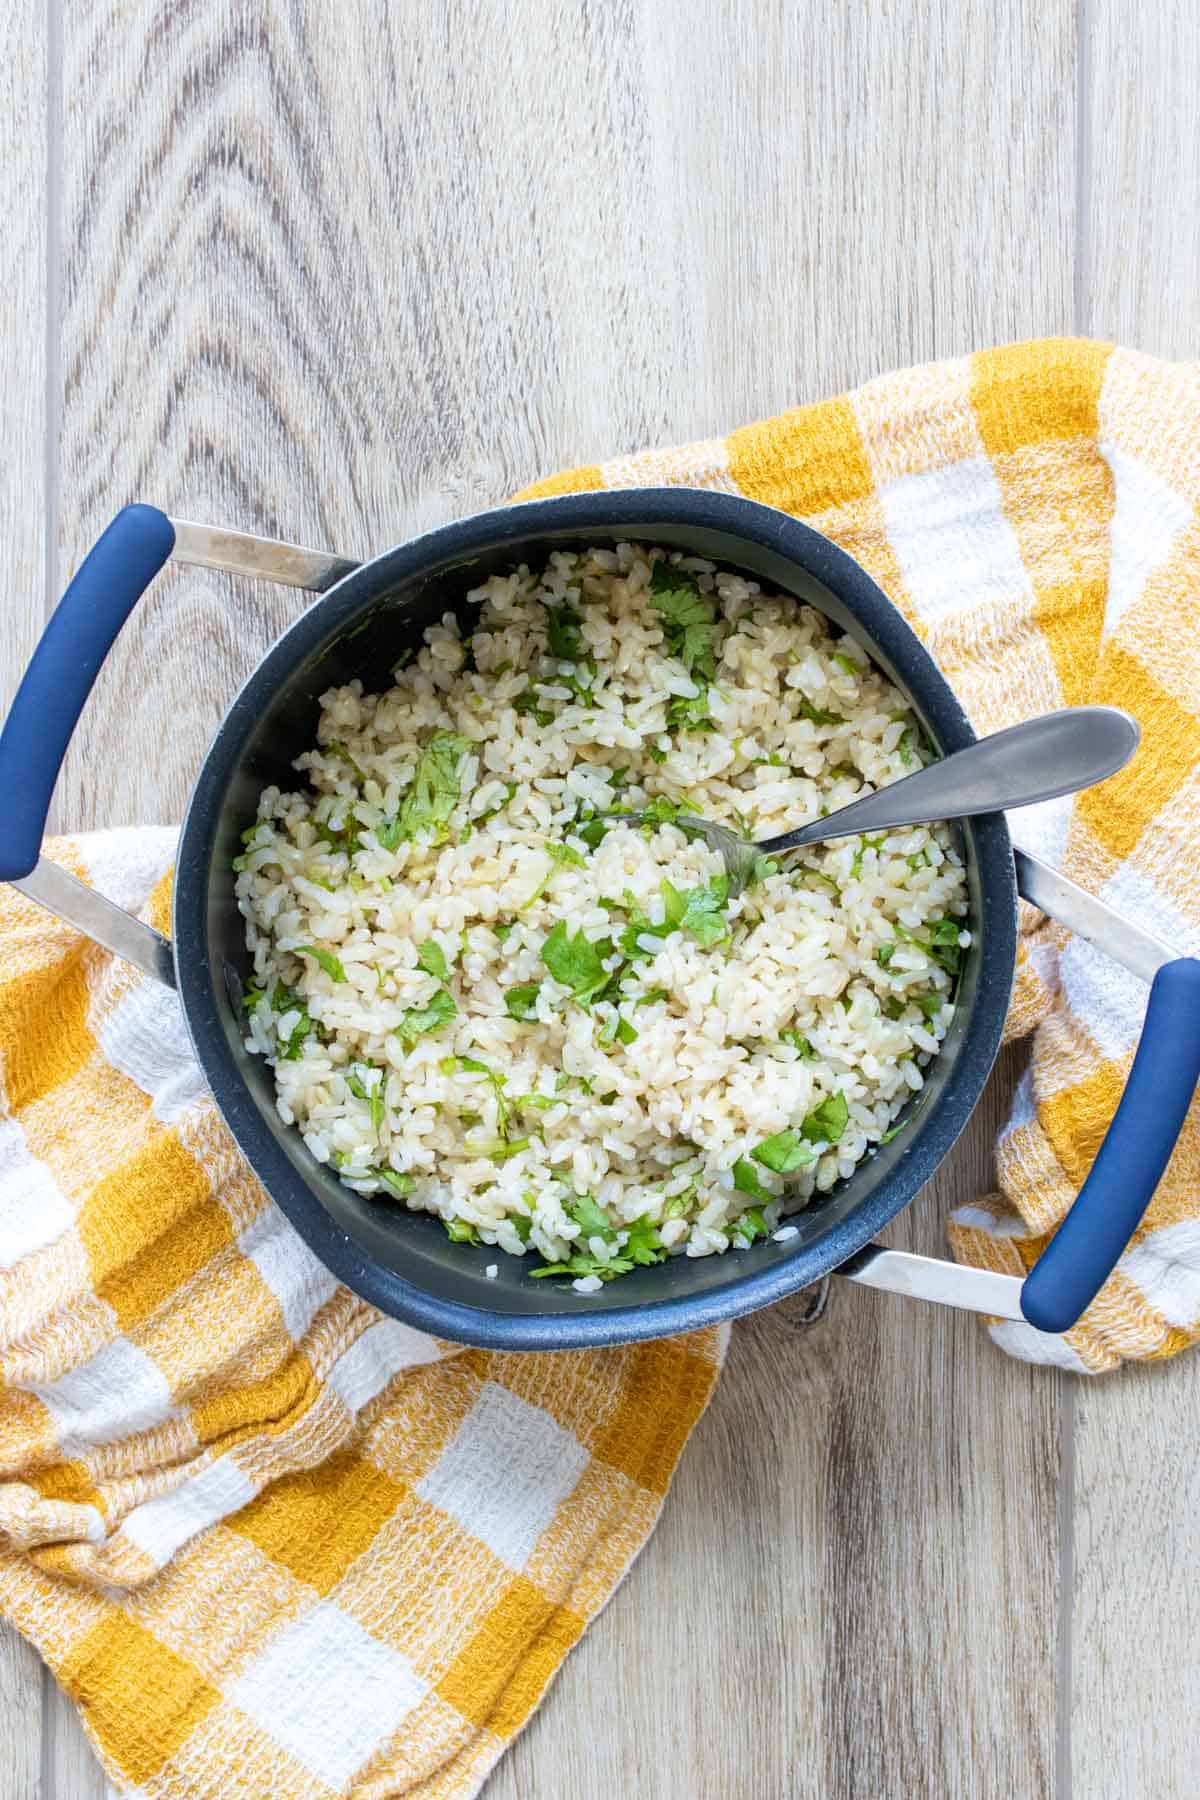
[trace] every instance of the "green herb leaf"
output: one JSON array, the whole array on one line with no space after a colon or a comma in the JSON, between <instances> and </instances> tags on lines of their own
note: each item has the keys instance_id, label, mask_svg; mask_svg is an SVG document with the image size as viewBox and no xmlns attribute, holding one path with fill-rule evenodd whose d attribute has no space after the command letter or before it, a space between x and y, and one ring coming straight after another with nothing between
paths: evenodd
<instances>
[{"instance_id":1,"label":"green herb leaf","mask_svg":"<svg viewBox=\"0 0 1200 1800\"><path fill-rule=\"evenodd\" d=\"M889 940L880 945L876 953L875 959L879 966L885 969L889 967L898 946L897 940Z\"/></svg>"},{"instance_id":2,"label":"green herb leaf","mask_svg":"<svg viewBox=\"0 0 1200 1800\"><path fill-rule=\"evenodd\" d=\"M566 1261L555 1264L547 1264L530 1271L531 1277L563 1276L578 1278L593 1276L607 1282L629 1272L634 1266L631 1259L620 1254L604 1261L583 1253L576 1253Z\"/></svg>"},{"instance_id":3,"label":"green herb leaf","mask_svg":"<svg viewBox=\"0 0 1200 1800\"><path fill-rule=\"evenodd\" d=\"M754 1160L776 1173L783 1175L791 1174L815 1161L814 1152L794 1130L785 1130L770 1137L758 1145L753 1152Z\"/></svg>"},{"instance_id":4,"label":"green herb leaf","mask_svg":"<svg viewBox=\"0 0 1200 1800\"><path fill-rule=\"evenodd\" d=\"M898 747L902 762L905 767L912 767L918 763L918 735L915 727L910 725L904 731L901 736Z\"/></svg>"},{"instance_id":5,"label":"green herb leaf","mask_svg":"<svg viewBox=\"0 0 1200 1800\"><path fill-rule=\"evenodd\" d=\"M597 848L612 825L613 821L602 817L597 817L577 827L574 833L593 850Z\"/></svg>"},{"instance_id":6,"label":"green herb leaf","mask_svg":"<svg viewBox=\"0 0 1200 1800\"><path fill-rule=\"evenodd\" d=\"M560 661L577 662L582 654L580 628L583 622L581 614L568 601L546 609L546 626L549 654Z\"/></svg>"},{"instance_id":7,"label":"green herb leaf","mask_svg":"<svg viewBox=\"0 0 1200 1800\"><path fill-rule=\"evenodd\" d=\"M931 1023L936 1020L948 1002L948 996L943 993L934 991L908 996L924 1015L927 1021Z\"/></svg>"},{"instance_id":8,"label":"green herb leaf","mask_svg":"<svg viewBox=\"0 0 1200 1800\"><path fill-rule=\"evenodd\" d=\"M460 798L460 768L469 748L468 740L456 734L439 731L429 740L418 761L410 787L394 820L377 831L378 840L385 850L394 850L400 842L410 840L420 831L430 831L435 843L445 835L445 826Z\"/></svg>"},{"instance_id":9,"label":"green herb leaf","mask_svg":"<svg viewBox=\"0 0 1200 1800\"><path fill-rule=\"evenodd\" d=\"M389 1168L375 1168L368 1172L377 1179L397 1198L405 1199L416 1189L416 1178L410 1174L397 1172Z\"/></svg>"},{"instance_id":10,"label":"green herb leaf","mask_svg":"<svg viewBox=\"0 0 1200 1800\"><path fill-rule=\"evenodd\" d=\"M703 948L711 948L726 935L727 925L722 915L728 899L728 876L716 876L702 886L687 890L683 897L685 905L680 927L691 932Z\"/></svg>"},{"instance_id":11,"label":"green herb leaf","mask_svg":"<svg viewBox=\"0 0 1200 1800\"><path fill-rule=\"evenodd\" d=\"M664 906L663 930L667 932L673 931L683 924L687 911L687 900L674 886L670 881L664 878L660 884L660 891Z\"/></svg>"},{"instance_id":12,"label":"green herb leaf","mask_svg":"<svg viewBox=\"0 0 1200 1800\"><path fill-rule=\"evenodd\" d=\"M844 672L856 677L865 673L864 665L844 652L835 652L833 659Z\"/></svg>"},{"instance_id":13,"label":"green herb leaf","mask_svg":"<svg viewBox=\"0 0 1200 1800\"><path fill-rule=\"evenodd\" d=\"M663 1244L657 1227L647 1214L636 1219L628 1228L628 1236L620 1254L638 1266L648 1266L662 1262L668 1254Z\"/></svg>"},{"instance_id":14,"label":"green herb leaf","mask_svg":"<svg viewBox=\"0 0 1200 1800\"><path fill-rule=\"evenodd\" d=\"M298 1010L298 1019L287 1039L281 1041L279 1053L282 1060L298 1060L303 1053L304 1045L314 1028L313 1023L306 1009L301 1006Z\"/></svg>"},{"instance_id":15,"label":"green herb leaf","mask_svg":"<svg viewBox=\"0 0 1200 1800\"><path fill-rule=\"evenodd\" d=\"M455 1016L458 1009L451 995L445 988L438 990L426 1006L407 1010L394 1032L407 1050L411 1049L420 1037L439 1029Z\"/></svg>"},{"instance_id":16,"label":"green herb leaf","mask_svg":"<svg viewBox=\"0 0 1200 1800\"><path fill-rule=\"evenodd\" d=\"M532 1221L528 1216L518 1213L509 1214L509 1220L522 1244L527 1245L529 1241L532 1229Z\"/></svg>"},{"instance_id":17,"label":"green herb leaf","mask_svg":"<svg viewBox=\"0 0 1200 1800\"><path fill-rule=\"evenodd\" d=\"M666 716L666 727L669 732L714 732L717 728L709 707L708 689L704 687L698 695L692 697L674 696L669 700ZM663 761L666 756L665 752L660 754Z\"/></svg>"},{"instance_id":18,"label":"green herb leaf","mask_svg":"<svg viewBox=\"0 0 1200 1800\"><path fill-rule=\"evenodd\" d=\"M780 1033L780 1041L794 1048L804 1060L814 1060L816 1056L815 1049L808 1038L795 1029L788 1029Z\"/></svg>"},{"instance_id":19,"label":"green herb leaf","mask_svg":"<svg viewBox=\"0 0 1200 1800\"><path fill-rule=\"evenodd\" d=\"M524 1023L534 1016L537 998L541 983L531 983L510 987L505 993L505 1005L509 1016Z\"/></svg>"},{"instance_id":20,"label":"green herb leaf","mask_svg":"<svg viewBox=\"0 0 1200 1800\"><path fill-rule=\"evenodd\" d=\"M800 1129L803 1136L810 1142L823 1141L834 1146L841 1140L849 1121L849 1108L844 1094L837 1092L827 1097L806 1116Z\"/></svg>"},{"instance_id":21,"label":"green herb leaf","mask_svg":"<svg viewBox=\"0 0 1200 1800\"><path fill-rule=\"evenodd\" d=\"M656 988L646 991L634 1001L635 1009L661 1001L669 1000L669 994L666 989Z\"/></svg>"},{"instance_id":22,"label":"green herb leaf","mask_svg":"<svg viewBox=\"0 0 1200 1800\"><path fill-rule=\"evenodd\" d=\"M592 1195L584 1193L576 1196L570 1204L564 1207L565 1214L581 1229L586 1239L597 1235L606 1242L615 1242L616 1234L605 1211L600 1207Z\"/></svg>"},{"instance_id":23,"label":"green herb leaf","mask_svg":"<svg viewBox=\"0 0 1200 1800\"><path fill-rule=\"evenodd\" d=\"M589 941L581 929L572 937L564 920L560 920L545 940L541 952L542 960L554 979L568 987L579 1002L586 1007L608 980L599 949Z\"/></svg>"},{"instance_id":24,"label":"green herb leaf","mask_svg":"<svg viewBox=\"0 0 1200 1800\"><path fill-rule=\"evenodd\" d=\"M458 1219L443 1219L442 1224L452 1242L478 1245L481 1241L475 1227L468 1222Z\"/></svg>"},{"instance_id":25,"label":"green herb leaf","mask_svg":"<svg viewBox=\"0 0 1200 1800\"><path fill-rule=\"evenodd\" d=\"M695 578L688 573L663 561L656 561L651 570L651 605L664 619L664 637L670 654L677 656L689 673L698 674L710 681L715 677L715 641L717 633L717 611L715 597L701 592Z\"/></svg>"},{"instance_id":26,"label":"green herb leaf","mask_svg":"<svg viewBox=\"0 0 1200 1800\"><path fill-rule=\"evenodd\" d=\"M893 1140L906 1126L910 1121L904 1120L890 1127L881 1137L879 1141L881 1145L886 1144Z\"/></svg>"},{"instance_id":27,"label":"green herb leaf","mask_svg":"<svg viewBox=\"0 0 1200 1800\"><path fill-rule=\"evenodd\" d=\"M793 703L801 717L817 726L831 726L843 723L844 719L841 715L820 709L801 695L797 695Z\"/></svg>"},{"instance_id":28,"label":"green herb leaf","mask_svg":"<svg viewBox=\"0 0 1200 1800\"><path fill-rule=\"evenodd\" d=\"M753 1243L758 1237L767 1238L768 1230L762 1212L755 1206L744 1211L740 1217L730 1223L727 1229L732 1239L745 1245Z\"/></svg>"},{"instance_id":29,"label":"green herb leaf","mask_svg":"<svg viewBox=\"0 0 1200 1800\"><path fill-rule=\"evenodd\" d=\"M547 843L544 847L545 852L557 863L565 866L586 867L586 860L580 853L570 846L564 843Z\"/></svg>"},{"instance_id":30,"label":"green herb leaf","mask_svg":"<svg viewBox=\"0 0 1200 1800\"><path fill-rule=\"evenodd\" d=\"M760 1201L769 1202L774 1198L758 1176L752 1162L744 1158L740 1158L734 1163L732 1171L735 1188L740 1192Z\"/></svg>"},{"instance_id":31,"label":"green herb leaf","mask_svg":"<svg viewBox=\"0 0 1200 1800\"><path fill-rule=\"evenodd\" d=\"M312 957L329 977L336 982L343 983L348 979L343 964L336 954L321 947L309 945L298 946L297 954L303 954Z\"/></svg>"},{"instance_id":32,"label":"green herb leaf","mask_svg":"<svg viewBox=\"0 0 1200 1800\"><path fill-rule=\"evenodd\" d=\"M535 688L531 685L514 698L512 704L516 712L531 717L537 726L544 727L553 722L554 714L539 705Z\"/></svg>"},{"instance_id":33,"label":"green herb leaf","mask_svg":"<svg viewBox=\"0 0 1200 1800\"><path fill-rule=\"evenodd\" d=\"M443 984L449 980L450 972L449 964L442 948L434 940L428 940L419 946L417 954L418 966Z\"/></svg>"}]
</instances>

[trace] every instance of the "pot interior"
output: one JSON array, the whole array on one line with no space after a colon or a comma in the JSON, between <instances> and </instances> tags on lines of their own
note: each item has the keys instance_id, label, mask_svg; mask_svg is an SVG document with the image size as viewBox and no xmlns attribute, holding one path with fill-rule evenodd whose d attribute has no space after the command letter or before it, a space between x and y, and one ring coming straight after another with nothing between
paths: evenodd
<instances>
[{"instance_id":1,"label":"pot interior","mask_svg":"<svg viewBox=\"0 0 1200 1800\"><path fill-rule=\"evenodd\" d=\"M1008 1001L1015 955L1015 894L1008 832L999 816L971 819L962 829L975 943L964 959L950 1033L899 1133L834 1190L789 1219L798 1236L702 1259L678 1258L630 1273L591 1296L578 1296L568 1285L530 1279L531 1262L450 1242L438 1220L354 1194L313 1158L296 1129L283 1126L275 1110L272 1072L241 1040L241 997L249 966L230 868L263 786L295 784L294 759L315 742L319 696L330 687L360 677L368 691L386 684L398 656L448 610L469 617L465 593L491 573L565 549L635 539L703 554L813 606L854 637L908 696L930 739L944 755L974 739L961 707L902 617L860 568L828 542L782 514L728 496L657 490L571 497L512 508L449 527L362 566L308 611L272 649L229 709L198 781L181 842L176 881L176 944L181 994L198 1054L222 1112L263 1183L323 1262L383 1310L460 1341L534 1348L621 1341L682 1330L771 1302L833 1268L869 1239L912 1198L964 1126L994 1058Z\"/></svg>"}]
</instances>

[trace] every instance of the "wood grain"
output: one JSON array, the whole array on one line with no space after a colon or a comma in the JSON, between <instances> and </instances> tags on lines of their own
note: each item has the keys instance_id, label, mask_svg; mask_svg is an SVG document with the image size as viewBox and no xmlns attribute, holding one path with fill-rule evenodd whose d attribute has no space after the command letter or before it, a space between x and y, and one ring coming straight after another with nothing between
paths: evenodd
<instances>
[{"instance_id":1,"label":"wood grain","mask_svg":"<svg viewBox=\"0 0 1200 1800\"><path fill-rule=\"evenodd\" d=\"M1125 1800L1133 1794L1180 1800L1196 1791L1200 1705L1200 1559L1195 1546L1200 1487L1195 1448L1200 1439L1200 1378L1191 1360L1168 1367L1125 1371L1119 1379L1082 1386L1074 1398L1073 1561L1071 1644L1070 1760L1073 1791L1092 1800ZM1088 41L1083 315L1087 330L1156 354L1195 359L1200 339L1200 125L1194 101L1200 77L1200 17L1193 6L1174 4L1134 8L1113 0L1091 0Z\"/></svg>"},{"instance_id":2,"label":"wood grain","mask_svg":"<svg viewBox=\"0 0 1200 1800\"><path fill-rule=\"evenodd\" d=\"M1077 42L1075 0L846 0L801 8L782 0L448 0L440 8L219 0L52 0L48 30L62 33L62 131L46 115L45 17L32 0L8 0L4 183L12 249L0 349L10 443L33 448L0 488L7 580L0 694L8 694L45 605L115 508L129 499L360 553L498 498L545 468L725 428L905 363L1072 326L1191 353L1197 312L1195 26L1184 7L1086 0ZM1195 1378L1170 1370L1084 1391L1073 1449L1078 1534L1069 1612L1058 1617L1060 1463L1070 1464L1070 1409L1057 1379L1005 1362L971 1320L836 1286L824 1320L798 1329L782 1309L736 1328L727 1371L645 1555L489 1785L489 1800L663 1796L1013 1796L1096 1796L1182 1794L1193 1742L1196 1587L1184 1554L1194 1519ZM177 818L207 739L235 687L302 600L192 572L163 577L103 674L60 786L59 818L71 826ZM0 1645L0 1800L93 1800L104 1787L69 1708L41 1678L11 1634ZM939 1249L946 1209L982 1185L1012 1063L952 1161L893 1234L895 1242ZM1176 1644L1166 1693L1153 1648Z\"/></svg>"},{"instance_id":3,"label":"wood grain","mask_svg":"<svg viewBox=\"0 0 1200 1800\"><path fill-rule=\"evenodd\" d=\"M48 34L41 0L5 0L0 9L0 29L7 52L0 61L0 117L5 123L0 168L0 215L6 220L6 280L0 288L0 397L9 474L0 484L0 590L3 594L3 629L0 633L0 709L6 709L42 622L46 596L47 464L47 274ZM40 1791L44 1675L36 1654L12 1631L0 1624L0 1795L5 1800L34 1800Z\"/></svg>"}]
</instances>

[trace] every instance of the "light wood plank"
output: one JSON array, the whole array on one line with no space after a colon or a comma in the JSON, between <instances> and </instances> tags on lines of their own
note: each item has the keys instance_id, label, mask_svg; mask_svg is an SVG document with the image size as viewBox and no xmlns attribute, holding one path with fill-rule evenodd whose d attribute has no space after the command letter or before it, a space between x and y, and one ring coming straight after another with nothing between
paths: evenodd
<instances>
[{"instance_id":1,"label":"light wood plank","mask_svg":"<svg viewBox=\"0 0 1200 1800\"><path fill-rule=\"evenodd\" d=\"M1073 1792L1090 1800L1126 1800L1131 1794L1178 1800L1195 1793L1200 1692L1200 1553L1195 1532L1200 1486L1194 1449L1200 1438L1200 1375L1191 1357L1165 1367L1124 1371L1119 1378L1080 1385L1075 1398L1073 1613L1071 1628L1071 1771ZM1140 7L1117 0L1092 0L1088 9L1086 162L1081 324L1090 332L1168 357L1195 358L1200 337L1200 125L1194 100L1200 78L1200 13L1183 3Z\"/></svg>"},{"instance_id":2,"label":"light wood plank","mask_svg":"<svg viewBox=\"0 0 1200 1800\"><path fill-rule=\"evenodd\" d=\"M43 620L46 592L45 549L46 518L50 497L46 491L47 206L47 18L40 0L6 0L0 11L0 29L7 51L0 65L0 117L5 121L0 166L0 212L6 221L6 278L0 290L0 385L9 473L0 484L0 590L4 594L0 663L0 715L6 709ZM0 1623L0 1795L5 1800L32 1800L40 1793L43 1674L36 1654L14 1631Z\"/></svg>"},{"instance_id":3,"label":"light wood plank","mask_svg":"<svg viewBox=\"0 0 1200 1800\"><path fill-rule=\"evenodd\" d=\"M1073 42L1069 1L826 7L547 3L256 10L253 32L235 0L165 12L147 0L108 0L67 14L63 502L57 573L65 576L118 503L132 498L360 552L498 497L543 468L724 427L900 364L1070 322ZM971 1793L979 1765L1013 1796L1047 1793L1053 1717L1055 1383L1002 1363L971 1323L859 1292L836 1294L827 1320L798 1333L776 1314L738 1329L727 1377L687 1459L658 1536L490 1787L494 1795ZM62 814L72 825L178 817L203 746L231 691L300 601L191 574L161 581L104 674L63 782ZM939 1237L946 1205L982 1181L1002 1089L901 1241Z\"/></svg>"},{"instance_id":4,"label":"light wood plank","mask_svg":"<svg viewBox=\"0 0 1200 1800\"><path fill-rule=\"evenodd\" d=\"M1200 211L1200 124L1194 103L1200 71L1200 12L1186 0L1165 0L1144 7L1131 0L1087 0L1084 52L1087 97L1082 134L1081 206L1083 227L1079 273L1079 328L1092 336L1113 339L1167 358L1195 359L1200 338Z\"/></svg>"}]
</instances>

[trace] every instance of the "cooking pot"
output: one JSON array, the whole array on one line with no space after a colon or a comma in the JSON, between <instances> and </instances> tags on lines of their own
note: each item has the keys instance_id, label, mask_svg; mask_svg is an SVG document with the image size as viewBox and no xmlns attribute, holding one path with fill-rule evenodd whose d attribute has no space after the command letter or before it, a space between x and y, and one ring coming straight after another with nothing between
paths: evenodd
<instances>
[{"instance_id":1,"label":"cooking pot","mask_svg":"<svg viewBox=\"0 0 1200 1800\"><path fill-rule=\"evenodd\" d=\"M544 560L552 550L633 539L708 556L814 607L855 638L909 699L934 747L944 755L972 743L975 734L954 694L898 610L859 565L831 542L784 513L722 492L625 489L514 505L451 524L362 563L170 518L149 506L126 507L88 555L47 627L0 735L0 875L100 942L176 988L197 1057L229 1129L258 1178L316 1255L345 1283L385 1312L445 1338L498 1349L562 1349L621 1343L694 1329L770 1304L829 1273L1061 1332L1077 1320L1126 1245L1163 1171L1200 1074L1200 963L1184 959L1029 857L1015 856L1003 816L974 817L961 828L974 942L961 967L953 1023L903 1131L792 1220L797 1235L717 1257L668 1259L587 1296L531 1278L527 1261L449 1241L437 1219L373 1202L344 1187L277 1116L271 1070L244 1046L241 1001L248 963L231 865L263 787L292 781L292 760L315 741L319 695L359 675L370 689L433 620L466 609L466 590L515 562ZM1118 1114L1073 1209L1025 1280L883 1249L871 1241L925 1183L967 1123L998 1049L1015 969L1017 872L1024 895L1154 979L1142 1039ZM182 828L176 860L172 943L38 856L48 806L65 748L104 656L141 593L171 559L294 584L320 596L268 652L231 704L204 758Z\"/></svg>"}]
</instances>

